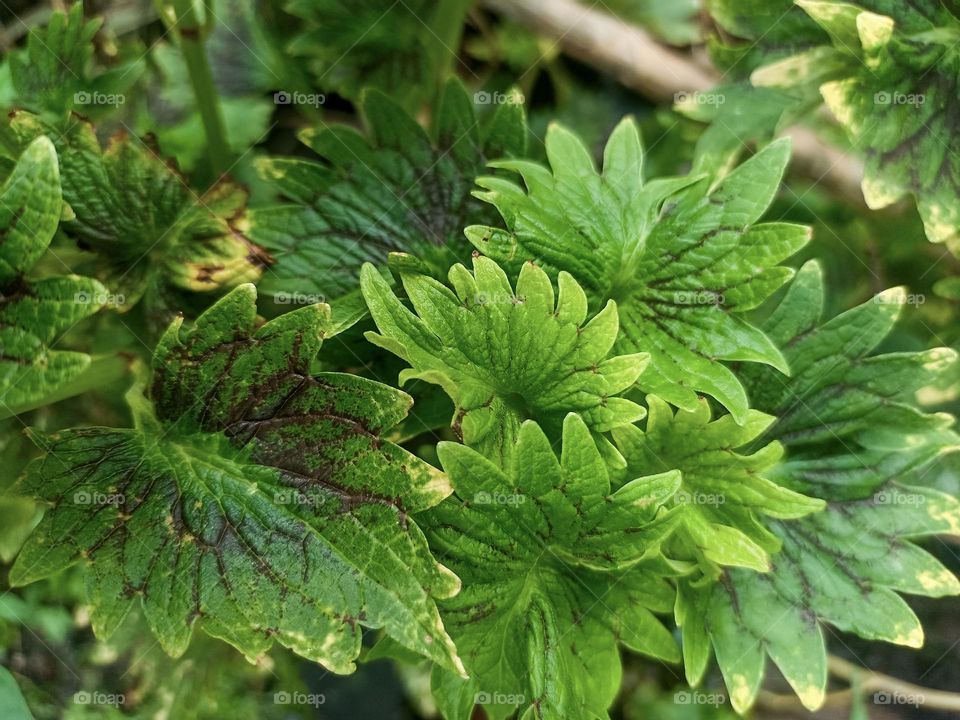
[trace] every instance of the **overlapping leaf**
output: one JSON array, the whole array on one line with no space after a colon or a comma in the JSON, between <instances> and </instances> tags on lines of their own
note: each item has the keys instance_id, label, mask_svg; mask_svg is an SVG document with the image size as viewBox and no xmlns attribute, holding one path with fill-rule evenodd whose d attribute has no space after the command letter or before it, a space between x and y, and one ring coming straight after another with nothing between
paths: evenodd
<instances>
[{"instance_id":1,"label":"overlapping leaf","mask_svg":"<svg viewBox=\"0 0 960 720\"><path fill-rule=\"evenodd\" d=\"M179 173L139 139L119 134L102 150L92 125L77 121L64 133L56 132L37 117L26 113L16 113L11 121L11 132L21 144L46 133L56 144L59 156L63 196L74 216L63 228L85 246L96 251L103 273L121 308L130 308L151 288L167 286L198 291L220 289L258 278L270 258L241 232L246 208L246 191L225 179L200 196L196 194Z\"/></svg>"},{"instance_id":2,"label":"overlapping leaf","mask_svg":"<svg viewBox=\"0 0 960 720\"><path fill-rule=\"evenodd\" d=\"M854 4L822 1L797 2L822 29L823 43L754 72L754 83L792 87L819 87L827 106L847 130L855 146L866 154L866 170L862 188L867 204L874 209L888 206L909 194L914 196L928 236L934 241L947 243L955 252L960 251L960 212L955 201L960 191L960 162L951 148L960 127L957 83L960 61L957 45L960 17L949 3L927 0L911 3L892 3L885 0L866 0Z\"/></svg>"},{"instance_id":3,"label":"overlapping leaf","mask_svg":"<svg viewBox=\"0 0 960 720\"><path fill-rule=\"evenodd\" d=\"M531 263L524 264L514 290L503 270L489 258L475 257L473 274L459 263L450 270L449 279L454 291L428 276L403 273L403 284L415 312L406 309L374 266L365 266L362 275L362 290L380 334L368 333L368 338L406 360L412 367L400 379L419 378L440 385L455 402L454 428L466 443L490 458L506 464L523 420L534 419L549 432L557 434L567 412L579 412L589 427L599 433L644 417L644 408L617 395L632 386L646 366L647 355L639 354L609 357L618 333L617 308L613 301L587 323L587 296L571 276L561 272L557 299L547 273Z\"/></svg>"},{"instance_id":4,"label":"overlapping leaf","mask_svg":"<svg viewBox=\"0 0 960 720\"><path fill-rule=\"evenodd\" d=\"M934 596L960 593L960 582L937 560L910 541L938 533L960 534L960 503L954 497L920 486L934 459L960 447L949 415L926 415L912 406L909 398L954 362L957 354L944 348L925 352L869 355L889 330L908 296L896 288L823 324L820 319L823 292L820 269L813 262L804 267L778 309L764 325L765 331L782 345L795 375L789 379L754 369L748 383L760 408L779 415L763 437L781 441L788 454L772 476L790 488L829 499L825 511L797 520L770 523L783 548L772 559L773 571L763 574L737 569L727 570L719 583L681 582L677 618L683 632L687 678L694 683L702 676L713 645L734 705L741 713L753 703L762 680L765 655L770 656L808 708L822 704L826 685L826 659L822 623L863 636L916 647L923 643L923 628L897 592Z\"/></svg>"},{"instance_id":5,"label":"overlapping leaf","mask_svg":"<svg viewBox=\"0 0 960 720\"><path fill-rule=\"evenodd\" d=\"M273 158L262 163L261 170L292 203L256 211L251 218L251 236L274 254L278 262L260 288L265 293L302 293L334 298L354 289L363 262L383 263L390 252L412 252L441 276L455 261L467 259L469 244L463 241L462 230L468 224L490 218L485 206L470 195L473 184L489 159L522 154L526 145L526 128L521 104L502 103L487 123L481 124L463 87L453 81L448 84L436 114L432 137L394 101L375 91L366 94L362 110L368 127L369 141L350 128L335 125L301 134L302 139L325 161Z\"/></svg>"},{"instance_id":6,"label":"overlapping leaf","mask_svg":"<svg viewBox=\"0 0 960 720\"><path fill-rule=\"evenodd\" d=\"M756 307L790 277L791 270L776 265L808 241L807 228L781 223L756 224L776 192L789 155L789 144L782 140L769 145L711 189L704 178L641 180L642 148L634 121L625 119L612 134L605 149L603 172L598 173L586 148L573 134L555 125L549 129L545 144L552 171L530 162L504 161L493 165L521 174L527 190L499 178L481 178L478 196L496 205L509 230L478 226L467 228L467 235L480 250L498 260L514 263L529 259L574 276L595 300L617 299L622 333L616 347L621 352L650 352L652 364L640 379L639 386L685 409L696 409L698 392L710 393L728 408L740 424L746 421L748 404L745 391L735 375L721 361L739 360L765 363L786 370L782 354L763 333L744 319L741 313Z\"/></svg>"},{"instance_id":7,"label":"overlapping leaf","mask_svg":"<svg viewBox=\"0 0 960 720\"><path fill-rule=\"evenodd\" d=\"M644 432L632 424L613 430L615 442L628 463L628 474L646 474L674 469L681 472L681 489L673 500L689 506L674 542L679 558L726 566L748 567L762 572L770 569L770 555L780 549L780 541L763 523L768 518L797 518L822 509L823 501L792 492L767 478L782 455L781 444L773 442L750 454L735 451L756 439L774 421L772 417L751 409L743 426L738 426L729 414L712 421L709 405L704 399L694 411L678 410L675 416L668 405L654 395L648 395L650 412ZM707 571L712 573L716 568L709 566Z\"/></svg>"},{"instance_id":8,"label":"overlapping leaf","mask_svg":"<svg viewBox=\"0 0 960 720\"><path fill-rule=\"evenodd\" d=\"M660 512L661 505L678 487L677 471L636 479L613 493L606 466L583 420L571 413L563 423L561 456L559 462L544 432L532 420L521 425L515 450L517 460L509 475L470 447L442 442L437 448L456 495L421 517L433 547L463 579L463 590L456 598L441 604L442 613L464 661L470 681L435 676L435 688L448 720L467 720L475 702L484 706L490 717L500 720L519 708L522 718L604 718L620 684L619 643L652 656L675 661L679 656L671 635L654 615L672 606L673 590L658 572L659 564L645 559L654 553L683 510Z\"/></svg>"},{"instance_id":9,"label":"overlapping leaf","mask_svg":"<svg viewBox=\"0 0 960 720\"><path fill-rule=\"evenodd\" d=\"M386 0L358 0L347 5L331 0L289 0L284 7L300 19L299 32L290 44L290 53L303 57L316 78L316 86L356 100L363 89L371 87L394 95L412 109L439 84L438 72L446 55L455 55L457 48L448 46L452 39L443 37L445 28L458 28L462 23L468 5L460 0L433 2L426 0L408 0L401 2Z\"/></svg>"},{"instance_id":10,"label":"overlapping leaf","mask_svg":"<svg viewBox=\"0 0 960 720\"><path fill-rule=\"evenodd\" d=\"M338 672L349 672L360 649L362 627L383 627L394 640L450 668L460 668L453 646L445 632L432 598L455 594L459 581L430 555L424 536L408 515L438 503L450 490L443 474L380 436L406 414L411 400L402 392L363 378L338 373L308 374L325 334L329 308L316 304L285 315L256 329L254 287L242 284L202 315L188 332L175 320L156 349L151 392L153 406L135 393L130 396L137 423L135 429L79 428L35 438L47 454L28 468L21 489L52 506L19 555L10 578L23 585L85 559L93 624L99 635L109 635L137 599L160 644L174 656L185 651L195 624L253 657L277 642Z\"/></svg>"},{"instance_id":11,"label":"overlapping leaf","mask_svg":"<svg viewBox=\"0 0 960 720\"><path fill-rule=\"evenodd\" d=\"M58 226L62 205L57 155L53 145L45 138L38 138L26 148L0 189L0 366L0 417L15 414L70 394L70 386L90 367L91 357L83 353L51 350L48 345L62 332L98 310L105 303L106 289L96 280L70 275L27 279L26 275L46 251Z\"/></svg>"}]
</instances>

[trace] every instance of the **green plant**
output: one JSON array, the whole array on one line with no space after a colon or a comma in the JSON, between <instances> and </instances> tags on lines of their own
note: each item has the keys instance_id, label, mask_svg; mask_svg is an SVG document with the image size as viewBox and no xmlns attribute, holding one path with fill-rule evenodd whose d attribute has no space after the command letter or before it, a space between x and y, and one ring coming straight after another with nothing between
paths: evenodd
<instances>
[{"instance_id":1,"label":"green plant","mask_svg":"<svg viewBox=\"0 0 960 720\"><path fill-rule=\"evenodd\" d=\"M825 704L830 672L885 688L884 675L858 675L828 653L829 633L920 649L925 625L902 596L958 596L957 557L928 540L960 533L955 464L958 372L951 258L903 273L912 288L847 283L814 256L836 257L818 233L869 235L873 216L830 196L798 208L791 140L771 138L782 124L811 116L820 93L867 157L866 201L875 208L913 192L921 215L898 218L915 254L925 234L955 246L956 154L933 141L954 122L956 14L938 3L905 9L820 2L750 4L750 14L723 0L706 3L723 35L711 41L715 61L729 70L729 104L759 100L755 118L742 107L684 108L709 128L654 105L637 117L609 118L601 148L582 139L596 128L539 97L545 83L578 83L574 67L525 82L498 64L497 42L527 32L467 3L229 3L219 5L160 1L147 29L168 33L176 46L143 43L148 30L84 19L81 3L53 16L3 61L0 88L11 109L0 134L0 528L0 707L11 716L282 717L319 710L315 668L346 676L386 658L422 717L562 720L616 717L725 717L762 710L768 656L808 711ZM617 13L677 43L699 39L691 4L617 2ZM914 116L903 106L875 120L861 96L863 87L927 93L930 115ZM40 677L21 661L29 634L67 651L70 677ZM895 248L873 249L885 275L905 266ZM658 151L659 142L692 148L685 158ZM711 689L696 716L679 707ZM535 139L541 115L564 115ZM742 160L741 135L760 140ZM243 97L257 108L243 129ZM474 68L454 51L474 47ZM946 692L930 705L956 708Z\"/></svg>"}]
</instances>

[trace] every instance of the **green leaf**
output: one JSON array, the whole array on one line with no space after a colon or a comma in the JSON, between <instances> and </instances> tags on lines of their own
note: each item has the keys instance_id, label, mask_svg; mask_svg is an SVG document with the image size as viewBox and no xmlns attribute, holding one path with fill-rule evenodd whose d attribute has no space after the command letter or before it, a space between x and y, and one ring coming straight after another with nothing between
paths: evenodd
<instances>
[{"instance_id":1,"label":"green leaf","mask_svg":"<svg viewBox=\"0 0 960 720\"><path fill-rule=\"evenodd\" d=\"M787 379L754 367L744 377L759 408L778 416L762 436L763 441L778 440L786 449L786 457L768 476L787 487L829 500L824 511L792 521L772 520L770 528L782 546L767 574L729 568L717 584L692 578L681 582L676 621L682 626L688 680L694 684L704 672L712 643L735 708L742 713L754 702L762 680L765 655L769 655L808 708L815 709L823 702L826 686L826 659L822 623L865 637L919 648L923 640L922 627L898 592L936 597L960 593L960 584L950 571L910 541L939 533L960 534L960 501L941 492L918 486L939 456L960 449L960 438L951 429L953 418L944 414L926 414L913 406L912 395L948 370L957 357L952 350L870 355L890 330L908 296L898 288L823 323L823 276L816 262L806 264L778 308L763 325L768 335L782 346L795 375Z\"/></svg>"},{"instance_id":2,"label":"green leaf","mask_svg":"<svg viewBox=\"0 0 960 720\"><path fill-rule=\"evenodd\" d=\"M315 85L355 100L364 88L373 88L396 96L414 110L443 79L437 75L448 64L438 62L437 52L456 56L457 47L448 47L450 39L436 36L440 30L433 21L444 17L444 13L456 9L455 25L462 24L467 6L450 0L440 3L427 0L407 0L397 3L386 0L357 0L348 6L334 0L287 0L285 9L297 17L299 31L290 43L289 50L293 55L303 57L302 62L315 74Z\"/></svg>"},{"instance_id":3,"label":"green leaf","mask_svg":"<svg viewBox=\"0 0 960 720\"><path fill-rule=\"evenodd\" d=\"M196 291L225 289L258 278L271 258L247 238L244 232L247 192L229 180L222 180L200 196L193 191L180 173L140 139L122 134L115 135L102 150L93 125L78 120L63 134L29 113L15 113L10 128L21 143L46 134L57 146L64 200L69 204L74 217L63 225L69 234L97 253L100 270L114 294L114 303L123 310L132 307L149 287L160 285Z\"/></svg>"},{"instance_id":4,"label":"green leaf","mask_svg":"<svg viewBox=\"0 0 960 720\"><path fill-rule=\"evenodd\" d=\"M29 709L23 696L12 674L4 667L0 666L0 707L4 707L4 716L10 720L33 720L33 716Z\"/></svg>"},{"instance_id":5,"label":"green leaf","mask_svg":"<svg viewBox=\"0 0 960 720\"><path fill-rule=\"evenodd\" d=\"M12 583L24 584L55 573L83 558L86 562L93 626L99 635L108 636L138 599L154 634L169 654L180 655L186 648L196 623L253 658L277 642L337 672L349 672L360 649L362 627L384 628L396 641L452 669L461 667L432 599L456 593L459 581L430 555L424 536L408 515L436 504L451 490L441 473L380 436L406 414L411 400L402 392L363 378L335 373L309 374L309 367L327 332L329 308L315 304L256 327L254 286L241 285L203 314L188 332L173 322L155 351L150 403L135 390L129 395L137 425L132 429L87 427L34 437L46 454L28 467L21 490L52 505L23 549L11 573Z\"/></svg>"},{"instance_id":6,"label":"green leaf","mask_svg":"<svg viewBox=\"0 0 960 720\"><path fill-rule=\"evenodd\" d=\"M71 275L30 280L25 277L46 251L58 227L62 205L57 154L51 142L42 136L28 145L0 189L0 329L0 416L13 415L72 394L68 389L90 367L90 357L83 353L51 350L48 346L59 334L95 312L105 304L106 289L95 280Z\"/></svg>"},{"instance_id":7,"label":"green leaf","mask_svg":"<svg viewBox=\"0 0 960 720\"><path fill-rule=\"evenodd\" d=\"M360 285L380 334L368 333L368 339L405 359L413 368L403 372L400 379L418 378L440 385L455 403L453 427L463 441L486 456L506 465L522 423L533 418L550 434L558 434L567 412L578 412L590 428L599 433L644 417L644 408L617 395L632 386L647 364L645 354L609 356L618 332L616 303L611 302L587 323L587 297L571 275L560 273L557 299L547 273L530 262L523 266L514 290L503 270L492 259L477 256L473 262L473 274L458 263L448 273L452 290L428 276L403 273L403 284L415 313L405 307L373 265L364 266Z\"/></svg>"},{"instance_id":8,"label":"green leaf","mask_svg":"<svg viewBox=\"0 0 960 720\"><path fill-rule=\"evenodd\" d=\"M547 133L546 147L552 170L528 162L506 161L494 165L520 173L527 189L494 177L477 181L485 190L477 195L496 206L510 230L476 226L467 229L467 236L484 253L505 263L532 260L549 268L567 271L583 285L594 301L617 300L622 333L615 348L622 353L650 352L651 365L638 382L641 388L687 410L695 409L698 392L709 393L726 406L740 424L747 420L747 396L733 372L717 361L752 361L787 368L778 348L743 317L742 312L755 308L791 276L791 271L776 264L796 251L809 239L808 228L780 223L755 224L773 199L789 155L789 144L781 140L770 145L727 176L712 190L702 178L659 179L644 184L641 175L642 150L636 124L630 118L620 123L607 142L602 173L598 173L585 146L572 133L554 124Z\"/></svg>"},{"instance_id":9,"label":"green leaf","mask_svg":"<svg viewBox=\"0 0 960 720\"><path fill-rule=\"evenodd\" d=\"M465 260L471 248L461 237L464 225L491 219L490 211L470 195L474 181L490 158L524 154L527 131L521 104L502 103L488 121L481 123L463 86L452 80L447 86L435 116L433 132L429 134L397 104L376 90L365 94L363 108L367 138L344 126L332 125L300 134L302 138L325 162L290 158L271 158L260 162L260 171L290 203L255 211L251 217L251 236L274 255L278 261L261 285L261 292L276 294L297 292L331 298L353 290L363 262L383 263L390 252L412 253L424 261L440 277L456 260Z\"/></svg>"},{"instance_id":10,"label":"green leaf","mask_svg":"<svg viewBox=\"0 0 960 720\"><path fill-rule=\"evenodd\" d=\"M679 470L681 474L681 488L671 502L688 506L674 543L667 550L675 550L678 559L706 562L708 572L718 572L712 564L748 567L762 572L769 569L770 555L779 549L780 543L761 521L773 518L797 518L822 509L824 502L788 490L768 479L783 452L778 442L771 443L750 454L742 454L734 450L752 443L775 419L751 409L743 426L738 426L730 414L712 421L709 406L704 399L694 411L679 410L675 416L668 405L653 394L647 397L650 410L645 432L632 424L613 430L614 442L627 461L628 473L634 475Z\"/></svg>"},{"instance_id":11,"label":"green leaf","mask_svg":"<svg viewBox=\"0 0 960 720\"><path fill-rule=\"evenodd\" d=\"M920 0L914 3L893 3L886 0L865 0L855 3L805 0L796 4L817 27L815 33L804 32L806 47L796 47L797 54L778 52L776 39L763 33L758 39L768 50L766 60L777 59L753 72L754 83L779 86L809 96L810 90L818 88L828 108L845 128L854 146L865 154L866 164L862 188L868 206L877 209L893 204L909 194L914 196L929 239L945 243L956 253L960 252L960 214L955 201L960 189L960 165L950 143L960 130L960 103L955 87L960 58L955 48L960 37L960 15L954 6L934 0Z\"/></svg>"},{"instance_id":12,"label":"green leaf","mask_svg":"<svg viewBox=\"0 0 960 720\"><path fill-rule=\"evenodd\" d=\"M89 95L89 69L93 56L93 38L102 23L100 19L84 22L82 2L71 6L69 13L53 12L46 27L32 29L28 36L25 50L10 54L11 76L15 91L29 109L59 118L66 116L84 94Z\"/></svg>"},{"instance_id":13,"label":"green leaf","mask_svg":"<svg viewBox=\"0 0 960 720\"><path fill-rule=\"evenodd\" d=\"M787 460L779 465L773 478L794 490L829 499L863 498L875 488L878 471L892 478L930 461L930 451L936 453L939 445L928 440L947 437L954 418L944 413L927 414L915 407L914 394L948 372L956 364L957 352L948 348L870 355L890 331L910 297L903 288L892 288L824 323L821 318L824 297L822 271L815 261L804 265L779 307L764 324L765 332L781 346L793 372L790 379L762 367L745 368L742 376L756 407L777 418L763 437L778 440L788 448Z\"/></svg>"},{"instance_id":14,"label":"green leaf","mask_svg":"<svg viewBox=\"0 0 960 720\"><path fill-rule=\"evenodd\" d=\"M532 420L522 424L514 451L517 460L508 474L472 448L443 442L437 448L456 495L420 517L433 547L463 579L463 589L457 597L441 603L441 610L471 678L466 691L451 678L433 678L449 717L464 718L474 702L483 705L492 718L503 719L519 706L522 717L555 718L605 717L620 684L619 645L673 662L679 658L672 636L653 614L670 610L675 594L663 576L662 563L650 558L679 519L682 510L660 512L663 502L677 489L677 472L635 480L614 492L603 460L584 421L572 413L563 422L561 457L557 458L546 435Z\"/></svg>"}]
</instances>

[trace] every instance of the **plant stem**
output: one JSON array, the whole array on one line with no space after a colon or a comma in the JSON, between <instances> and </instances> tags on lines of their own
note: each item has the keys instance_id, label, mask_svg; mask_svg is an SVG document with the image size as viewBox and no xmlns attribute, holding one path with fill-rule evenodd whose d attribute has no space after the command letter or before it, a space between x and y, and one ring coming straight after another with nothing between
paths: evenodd
<instances>
[{"instance_id":1,"label":"plant stem","mask_svg":"<svg viewBox=\"0 0 960 720\"><path fill-rule=\"evenodd\" d=\"M205 30L201 25L197 16L193 0L174 0L174 8L176 16L176 28L180 43L180 48L186 64L197 106L204 128L207 143L208 157L214 177L218 176L227 169L230 155L226 140L225 128L219 102L219 98L204 48ZM203 0L205 7L208 0Z\"/></svg>"},{"instance_id":2,"label":"plant stem","mask_svg":"<svg viewBox=\"0 0 960 720\"><path fill-rule=\"evenodd\" d=\"M441 0L429 21L432 65L437 69L437 77L439 81L438 93L442 88L443 84L452 71L453 62L457 57L467 12L471 4L471 0Z\"/></svg>"}]
</instances>

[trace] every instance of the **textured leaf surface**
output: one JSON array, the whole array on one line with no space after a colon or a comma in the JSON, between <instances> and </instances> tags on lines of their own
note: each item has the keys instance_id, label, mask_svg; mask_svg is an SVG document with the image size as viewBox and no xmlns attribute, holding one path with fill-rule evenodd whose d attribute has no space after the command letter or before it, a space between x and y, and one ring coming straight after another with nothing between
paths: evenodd
<instances>
[{"instance_id":1,"label":"textured leaf surface","mask_svg":"<svg viewBox=\"0 0 960 720\"><path fill-rule=\"evenodd\" d=\"M14 89L29 109L50 114L58 118L67 115L74 106L78 95L89 94L88 68L93 58L92 40L101 24L100 20L83 21L83 4L74 4L68 13L53 12L47 26L30 30L25 50L10 55L11 77Z\"/></svg>"},{"instance_id":2,"label":"textured leaf surface","mask_svg":"<svg viewBox=\"0 0 960 720\"><path fill-rule=\"evenodd\" d=\"M822 501L787 490L766 478L782 455L780 443L773 442L750 454L735 451L756 439L773 421L772 417L751 409L743 426L738 426L729 414L711 422L709 405L704 399L694 411L678 410L675 416L666 403L651 394L647 399L651 410L644 432L632 424L613 430L615 442L628 463L628 474L652 473L678 469L681 474L681 489L674 497L674 503L689 505L674 541L679 559L707 562L706 572L717 572L712 564L748 567L762 572L769 569L770 555L779 549L780 543L761 520L800 517L822 509Z\"/></svg>"},{"instance_id":3,"label":"textured leaf surface","mask_svg":"<svg viewBox=\"0 0 960 720\"><path fill-rule=\"evenodd\" d=\"M731 173L712 191L704 178L657 179L644 184L641 176L642 150L634 121L625 119L612 134L605 149L603 173L598 173L584 144L567 130L552 125L545 142L552 170L527 162L506 161L494 165L520 173L527 189L497 178L482 178L479 196L496 206L510 230L476 226L467 229L467 235L482 252L504 262L535 261L547 267L569 272L593 297L618 301L621 329L618 352L650 352L651 365L638 382L643 389L687 410L697 407L697 392L709 393L726 406L740 423L746 422L747 397L738 379L721 361L738 360L766 363L785 370L782 354L762 332L742 318L742 312L756 307L790 277L791 270L776 265L808 241L807 228L780 223L755 224L774 196L789 155L789 144L780 140L766 148Z\"/></svg>"},{"instance_id":4,"label":"textured leaf surface","mask_svg":"<svg viewBox=\"0 0 960 720\"><path fill-rule=\"evenodd\" d=\"M960 15L954 5L931 0L907 3L867 0L853 4L810 0L796 3L818 27L812 33L808 26L803 35L808 46L795 54L777 53L776 42L769 46L766 31L758 39L767 59L777 59L753 72L754 83L784 87L807 96L818 87L827 106L846 129L854 145L866 155L866 168L862 186L866 203L873 208L887 207L911 193L915 198L930 240L947 243L954 252L960 252L960 212L955 201L960 191L960 162L952 149L960 115L957 83L960 61L957 44L960 39ZM774 22L768 18L774 37L780 32L780 21Z\"/></svg>"},{"instance_id":5,"label":"textured leaf surface","mask_svg":"<svg viewBox=\"0 0 960 720\"><path fill-rule=\"evenodd\" d=\"M53 146L47 138L38 138L28 145L0 190L0 354L0 411L4 416L32 408L51 400L89 367L91 357L82 353L51 350L48 346L60 333L98 310L104 303L105 289L95 280L73 276L53 277L31 280L25 277L47 249L58 226L62 205L57 156Z\"/></svg>"},{"instance_id":6,"label":"textured leaf surface","mask_svg":"<svg viewBox=\"0 0 960 720\"><path fill-rule=\"evenodd\" d=\"M652 614L671 608L674 590L657 571L659 563L646 560L678 520L680 511L660 512L661 505L677 489L677 472L635 480L613 493L604 462L583 421L572 413L564 421L559 461L543 431L532 420L523 424L518 435L515 464L509 475L474 450L459 444L441 443L437 448L456 495L421 517L433 547L463 579L463 591L440 607L472 680L434 678L446 705L456 708L449 718L467 718L474 702L484 705L491 717L501 720L519 706L523 717L554 718L606 717L620 680L618 644L674 662L679 656L671 635Z\"/></svg>"},{"instance_id":7,"label":"textured leaf surface","mask_svg":"<svg viewBox=\"0 0 960 720\"><path fill-rule=\"evenodd\" d=\"M523 420L534 419L555 436L568 412L578 412L591 429L600 432L643 418L645 409L631 401L615 396L632 386L646 365L646 355L609 356L618 332L616 304L612 301L588 322L587 296L569 274L561 273L557 299L547 273L531 263L525 263L514 288L502 269L490 258L474 257L473 272L458 264L448 273L452 290L426 275L402 274L403 284L415 312L405 307L373 265L363 268L362 290L380 334L368 334L369 339L402 357L413 367L400 377L416 377L441 385L455 403L453 426L465 443L478 449L485 457L506 463Z\"/></svg>"},{"instance_id":8,"label":"textured leaf surface","mask_svg":"<svg viewBox=\"0 0 960 720\"><path fill-rule=\"evenodd\" d=\"M956 358L952 351L940 349L923 353L869 354L889 331L906 297L896 288L825 323L820 320L823 297L821 270L814 262L803 267L781 305L765 324L765 331L782 345L795 374L787 380L755 369L747 388L770 391L754 393L760 408L779 415L763 437L780 441L788 452L772 476L786 486L828 499L826 510L794 521L775 521L769 526L783 547L772 559L773 571L763 574L737 569L728 570L717 584L682 582L676 617L683 630L687 678L695 683L704 672L712 643L735 708L742 712L754 702L762 680L765 655L769 655L809 709L822 704L826 686L826 660L822 623L863 636L918 648L924 640L919 621L898 593L938 596L960 593L960 583L939 561L910 541L929 535L960 532L960 502L948 495L919 485L937 457L960 448L951 416L925 414L911 405L911 394L945 371Z\"/></svg>"},{"instance_id":9,"label":"textured leaf surface","mask_svg":"<svg viewBox=\"0 0 960 720\"><path fill-rule=\"evenodd\" d=\"M276 641L338 672L349 672L360 647L362 627L382 627L400 643L452 668L460 666L432 599L456 593L458 580L432 558L423 536L408 514L437 504L450 490L442 473L379 436L404 416L411 402L402 392L360 377L331 373L310 376L308 366L322 343L328 318L327 306L308 306L255 329L255 290L243 284L207 311L188 332L174 321L155 351L151 404L134 392L130 397L138 425L134 429L80 428L36 437L47 454L28 467L22 490L52 505L18 558L10 578L19 585L54 573L82 558L88 562L88 591L97 633L109 635L138 597L151 628L167 652L177 655L185 651L195 623L254 657Z\"/></svg>"},{"instance_id":10,"label":"textured leaf surface","mask_svg":"<svg viewBox=\"0 0 960 720\"><path fill-rule=\"evenodd\" d=\"M414 253L440 276L457 260L466 260L470 247L461 234L466 225L491 219L489 209L470 195L475 178L482 173L488 159L523 154L526 144L526 127L521 104L501 104L488 122L480 123L465 89L454 81L446 86L432 133L427 132L397 104L379 92L367 92L362 108L367 127L367 138L349 128L334 125L302 134L302 138L324 161L272 158L261 163L261 172L291 203L253 212L251 222L251 236L277 257L277 263L261 285L261 292L318 294L331 299L354 289L363 262L383 263L390 252Z\"/></svg>"},{"instance_id":11,"label":"textured leaf surface","mask_svg":"<svg viewBox=\"0 0 960 720\"><path fill-rule=\"evenodd\" d=\"M196 195L180 174L140 139L121 134L114 136L102 150L92 125L75 121L63 135L28 113L16 113L10 124L16 136L23 142L46 133L58 148L64 201L69 204L75 216L63 229L99 254L107 284L123 309L134 305L153 282L199 291L229 287L258 278L270 258L244 235L241 228L246 207L246 191L229 181L222 180L202 195Z\"/></svg>"}]
</instances>

